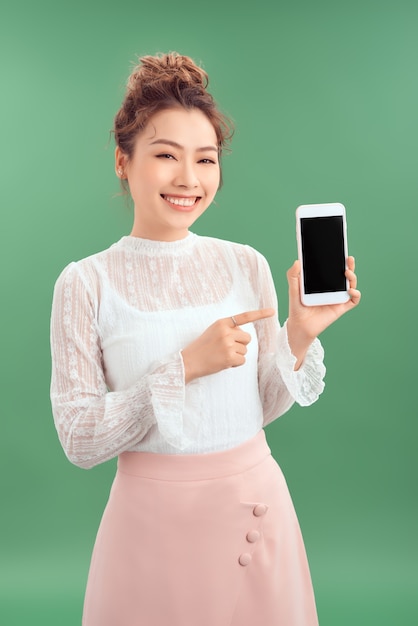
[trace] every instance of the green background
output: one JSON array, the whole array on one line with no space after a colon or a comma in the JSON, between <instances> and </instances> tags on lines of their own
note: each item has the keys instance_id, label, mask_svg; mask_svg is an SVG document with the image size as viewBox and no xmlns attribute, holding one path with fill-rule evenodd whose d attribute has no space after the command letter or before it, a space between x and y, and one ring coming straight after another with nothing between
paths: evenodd
<instances>
[{"instance_id":1,"label":"green background","mask_svg":"<svg viewBox=\"0 0 418 626\"><path fill-rule=\"evenodd\" d=\"M137 56L176 49L202 63L210 75L212 92L237 126L232 153L224 159L225 184L214 205L196 224L194 231L247 243L259 249L270 261L278 292L282 322L287 314L286 271L296 256L294 212L298 204L339 201L347 207L350 252L355 255L363 303L322 335L327 364L326 391L312 408L295 408L267 429L269 442L287 477L305 537L322 626L383 625L415 626L418 622L417 593L417 525L416 292L418 82L418 5L414 0L337 2L308 0L243 2L182 0L175 2L55 2L22 0L2 7L0 24L1 206L1 402L0 623L9 625L80 625L82 600L92 546L114 471L114 461L87 472L71 465L64 457L54 429L49 402L49 319L53 284L66 263L105 248L130 230L132 211L120 192L113 170L113 144L108 135L131 67Z\"/></svg>"}]
</instances>

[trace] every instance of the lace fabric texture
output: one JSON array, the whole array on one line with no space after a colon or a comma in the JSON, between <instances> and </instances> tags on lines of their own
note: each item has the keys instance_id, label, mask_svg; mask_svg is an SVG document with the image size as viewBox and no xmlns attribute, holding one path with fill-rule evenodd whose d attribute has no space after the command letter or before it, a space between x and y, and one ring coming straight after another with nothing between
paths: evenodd
<instances>
[{"instance_id":1,"label":"lace fabric texture","mask_svg":"<svg viewBox=\"0 0 418 626\"><path fill-rule=\"evenodd\" d=\"M324 365L322 348L318 340L314 341L299 372L292 370L296 360L290 352L285 324L281 329L277 317L242 326L252 336L245 365L200 378L185 385L181 350L217 319L264 307L277 308L276 293L268 264L262 255L250 247L190 233L185 239L173 242L156 242L133 237L124 237L108 249L66 267L55 284L51 321L52 376L51 397L54 418L61 443L69 459L79 466L88 468L112 458L125 451L145 451L169 454L189 454L224 450L240 444L256 434L263 426L286 412L295 401L302 405L312 404L323 390Z\"/></svg>"}]
</instances>

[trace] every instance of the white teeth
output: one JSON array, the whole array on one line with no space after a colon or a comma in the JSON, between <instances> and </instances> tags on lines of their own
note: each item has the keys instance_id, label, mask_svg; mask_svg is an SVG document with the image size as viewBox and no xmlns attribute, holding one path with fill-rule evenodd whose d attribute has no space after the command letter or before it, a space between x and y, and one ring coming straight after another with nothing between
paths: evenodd
<instances>
[{"instance_id":1,"label":"white teeth","mask_svg":"<svg viewBox=\"0 0 418 626\"><path fill-rule=\"evenodd\" d=\"M180 198L176 197L164 196L165 199L169 202L176 205L187 207L189 207L193 206L196 201L196 197L192 198Z\"/></svg>"}]
</instances>

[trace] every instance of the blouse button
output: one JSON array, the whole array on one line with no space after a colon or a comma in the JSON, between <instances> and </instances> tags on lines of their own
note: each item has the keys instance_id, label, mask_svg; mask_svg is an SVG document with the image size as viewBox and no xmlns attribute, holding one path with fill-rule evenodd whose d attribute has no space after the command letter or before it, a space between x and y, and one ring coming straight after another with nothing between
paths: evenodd
<instances>
[{"instance_id":1,"label":"blouse button","mask_svg":"<svg viewBox=\"0 0 418 626\"><path fill-rule=\"evenodd\" d=\"M248 542L251 543L255 543L260 538L260 534L259 531L255 530L252 530L248 532L246 537Z\"/></svg>"},{"instance_id":2,"label":"blouse button","mask_svg":"<svg viewBox=\"0 0 418 626\"><path fill-rule=\"evenodd\" d=\"M254 507L253 512L254 516L259 517L265 515L268 509L267 505L263 504L259 504Z\"/></svg>"}]
</instances>

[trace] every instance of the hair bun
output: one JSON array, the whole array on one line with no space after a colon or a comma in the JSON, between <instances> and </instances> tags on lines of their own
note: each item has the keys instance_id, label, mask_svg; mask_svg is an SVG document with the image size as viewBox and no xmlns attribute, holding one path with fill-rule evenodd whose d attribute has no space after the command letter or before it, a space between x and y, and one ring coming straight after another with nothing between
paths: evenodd
<instances>
[{"instance_id":1,"label":"hair bun","mask_svg":"<svg viewBox=\"0 0 418 626\"><path fill-rule=\"evenodd\" d=\"M190 87L199 88L203 91L207 88L209 82L207 73L193 61L190 57L173 52L151 56L145 56L139 59L139 63L132 72L128 80L128 89L134 92L138 90L141 92L145 89L158 83L170 83L181 89Z\"/></svg>"}]
</instances>

